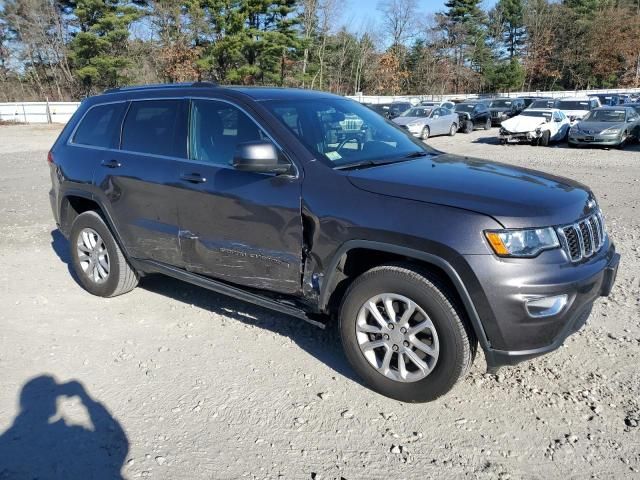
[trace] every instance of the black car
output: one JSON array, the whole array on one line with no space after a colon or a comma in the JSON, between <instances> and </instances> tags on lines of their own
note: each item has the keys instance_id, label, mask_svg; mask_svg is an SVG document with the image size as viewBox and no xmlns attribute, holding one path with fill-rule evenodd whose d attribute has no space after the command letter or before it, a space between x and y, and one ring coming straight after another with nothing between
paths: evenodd
<instances>
[{"instance_id":1,"label":"black car","mask_svg":"<svg viewBox=\"0 0 640 480\"><path fill-rule=\"evenodd\" d=\"M528 108L534 101L542 99L546 99L548 97L530 96L525 96L521 97L518 97L524 102L525 108Z\"/></svg>"},{"instance_id":2,"label":"black car","mask_svg":"<svg viewBox=\"0 0 640 480\"><path fill-rule=\"evenodd\" d=\"M488 106L491 114L491 122L492 126L499 126L502 121L517 115L523 111L526 107L524 100L519 98L497 98L492 100L491 100Z\"/></svg>"},{"instance_id":3,"label":"black car","mask_svg":"<svg viewBox=\"0 0 640 480\"><path fill-rule=\"evenodd\" d=\"M403 113L410 109L413 105L409 102L392 102L394 103L372 104L366 104L366 106L378 113L384 117L390 120L399 116Z\"/></svg>"},{"instance_id":4,"label":"black car","mask_svg":"<svg viewBox=\"0 0 640 480\"><path fill-rule=\"evenodd\" d=\"M469 159L436 151L357 102L326 93L292 89L221 87L206 83L189 84L115 89L84 100L49 152L51 206L58 228L69 240L71 265L78 282L90 293L109 298L132 290L145 275L163 274L296 317L322 327L335 319L347 358L364 381L379 393L404 401L429 401L449 391L472 363L479 342L490 370L552 351L584 324L597 297L610 294L619 260L592 191L574 181L485 160ZM468 104L471 114L476 107L488 120L488 109Z\"/></svg>"},{"instance_id":5,"label":"black car","mask_svg":"<svg viewBox=\"0 0 640 480\"><path fill-rule=\"evenodd\" d=\"M550 98L539 98L530 103L527 108L532 109L551 109L556 108L557 100L549 97Z\"/></svg>"},{"instance_id":6,"label":"black car","mask_svg":"<svg viewBox=\"0 0 640 480\"><path fill-rule=\"evenodd\" d=\"M485 101L473 101L475 102L466 101L455 106L455 111L458 115L459 119L459 130L465 133L469 133L476 128L483 128L486 130L490 129L492 125L491 114Z\"/></svg>"}]
</instances>

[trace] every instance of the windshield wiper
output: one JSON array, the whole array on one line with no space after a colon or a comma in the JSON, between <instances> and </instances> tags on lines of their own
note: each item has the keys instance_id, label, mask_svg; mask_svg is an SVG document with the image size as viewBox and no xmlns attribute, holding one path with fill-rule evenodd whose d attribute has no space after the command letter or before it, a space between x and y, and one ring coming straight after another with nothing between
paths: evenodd
<instances>
[{"instance_id":1,"label":"windshield wiper","mask_svg":"<svg viewBox=\"0 0 640 480\"><path fill-rule=\"evenodd\" d=\"M422 157L429 155L427 152L419 151L415 151L417 152L412 152L398 159L391 160L385 161L380 161L376 162L371 160L367 160L350 164L343 165L335 167L335 169L342 170L350 170L362 168L367 168L375 166L379 166L402 162L415 158Z\"/></svg>"}]
</instances>

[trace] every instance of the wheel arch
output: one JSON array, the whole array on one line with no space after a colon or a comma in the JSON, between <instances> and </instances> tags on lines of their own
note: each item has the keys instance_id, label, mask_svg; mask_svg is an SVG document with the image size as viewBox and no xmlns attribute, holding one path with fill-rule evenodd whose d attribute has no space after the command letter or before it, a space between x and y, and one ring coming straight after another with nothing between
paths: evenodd
<instances>
[{"instance_id":1,"label":"wheel arch","mask_svg":"<svg viewBox=\"0 0 640 480\"><path fill-rule=\"evenodd\" d=\"M436 274L452 289L452 293L457 297L481 346L485 351L491 347L477 311L470 295L458 272L448 261L440 256L407 247L366 240L353 240L345 243L337 250L327 268L320 292L318 303L319 310L327 313L334 310L338 302L351 280L370 268L384 263L401 261ZM353 271L349 271L352 266L350 262L357 261L358 255L366 254L367 260Z\"/></svg>"},{"instance_id":2,"label":"wheel arch","mask_svg":"<svg viewBox=\"0 0 640 480\"><path fill-rule=\"evenodd\" d=\"M61 196L59 210L60 214L59 219L59 227L64 236L68 237L74 220L79 215L87 211L96 211L102 218L113 235L123 253L128 257L126 249L111 217L108 210L101 201L89 192L78 190L68 190Z\"/></svg>"}]
</instances>

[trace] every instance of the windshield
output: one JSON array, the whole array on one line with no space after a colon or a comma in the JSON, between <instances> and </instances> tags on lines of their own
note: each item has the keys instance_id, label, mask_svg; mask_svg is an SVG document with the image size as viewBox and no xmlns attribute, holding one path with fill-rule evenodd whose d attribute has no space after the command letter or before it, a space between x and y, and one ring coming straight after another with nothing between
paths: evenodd
<instances>
[{"instance_id":1,"label":"windshield","mask_svg":"<svg viewBox=\"0 0 640 480\"><path fill-rule=\"evenodd\" d=\"M625 110L593 110L582 120L584 121L603 122L620 123L624 122L626 113Z\"/></svg>"},{"instance_id":2,"label":"windshield","mask_svg":"<svg viewBox=\"0 0 640 480\"><path fill-rule=\"evenodd\" d=\"M465 112L469 113L473 112L475 105L476 104L465 104L461 103L456 105L455 110L457 112Z\"/></svg>"},{"instance_id":3,"label":"windshield","mask_svg":"<svg viewBox=\"0 0 640 480\"><path fill-rule=\"evenodd\" d=\"M555 100L536 100L531 103L531 104L529 108L553 108L555 105Z\"/></svg>"},{"instance_id":4,"label":"windshield","mask_svg":"<svg viewBox=\"0 0 640 480\"><path fill-rule=\"evenodd\" d=\"M408 110L401 114L402 117L428 117L432 109L428 108L423 108L415 107Z\"/></svg>"},{"instance_id":5,"label":"windshield","mask_svg":"<svg viewBox=\"0 0 640 480\"><path fill-rule=\"evenodd\" d=\"M529 117L534 117L545 118L546 121L550 121L552 116L553 115L549 112L523 111L520 115L520 116Z\"/></svg>"},{"instance_id":6,"label":"windshield","mask_svg":"<svg viewBox=\"0 0 640 480\"><path fill-rule=\"evenodd\" d=\"M510 100L501 99L497 100L491 101L490 106L492 108L506 108L511 106L512 105L512 101Z\"/></svg>"},{"instance_id":7,"label":"windshield","mask_svg":"<svg viewBox=\"0 0 640 480\"><path fill-rule=\"evenodd\" d=\"M401 159L413 154L431 154L432 152L427 146L390 124L383 118L369 109L354 101L344 99L324 98L303 100L265 100L264 105L310 150L336 167L385 160Z\"/></svg>"},{"instance_id":8,"label":"windshield","mask_svg":"<svg viewBox=\"0 0 640 480\"><path fill-rule=\"evenodd\" d=\"M564 101L560 100L557 105L557 108L561 110L590 110L589 105L589 101Z\"/></svg>"}]
</instances>

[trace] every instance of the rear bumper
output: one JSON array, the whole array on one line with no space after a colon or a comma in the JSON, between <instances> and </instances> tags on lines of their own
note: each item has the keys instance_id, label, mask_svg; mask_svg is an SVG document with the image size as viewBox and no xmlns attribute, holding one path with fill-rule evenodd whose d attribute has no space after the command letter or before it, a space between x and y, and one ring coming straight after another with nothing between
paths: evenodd
<instances>
[{"instance_id":1,"label":"rear bumper","mask_svg":"<svg viewBox=\"0 0 640 480\"><path fill-rule=\"evenodd\" d=\"M615 281L620 255L616 253L613 244L609 244L596 257L581 265L561 265L550 262L539 262L528 266L524 263L509 263L491 267L489 258L473 258L470 263L475 273L482 272L478 277L481 285L490 285L485 291L487 307L479 313L490 343L485 352L488 367L493 368L505 365L512 365L550 352L560 347L568 336L580 329L588 318L594 303L600 296L608 296ZM543 297L557 295L567 295L567 304L558 314L542 318L533 318L526 310L524 300L529 297ZM493 261L500 261L493 257Z\"/></svg>"}]
</instances>

